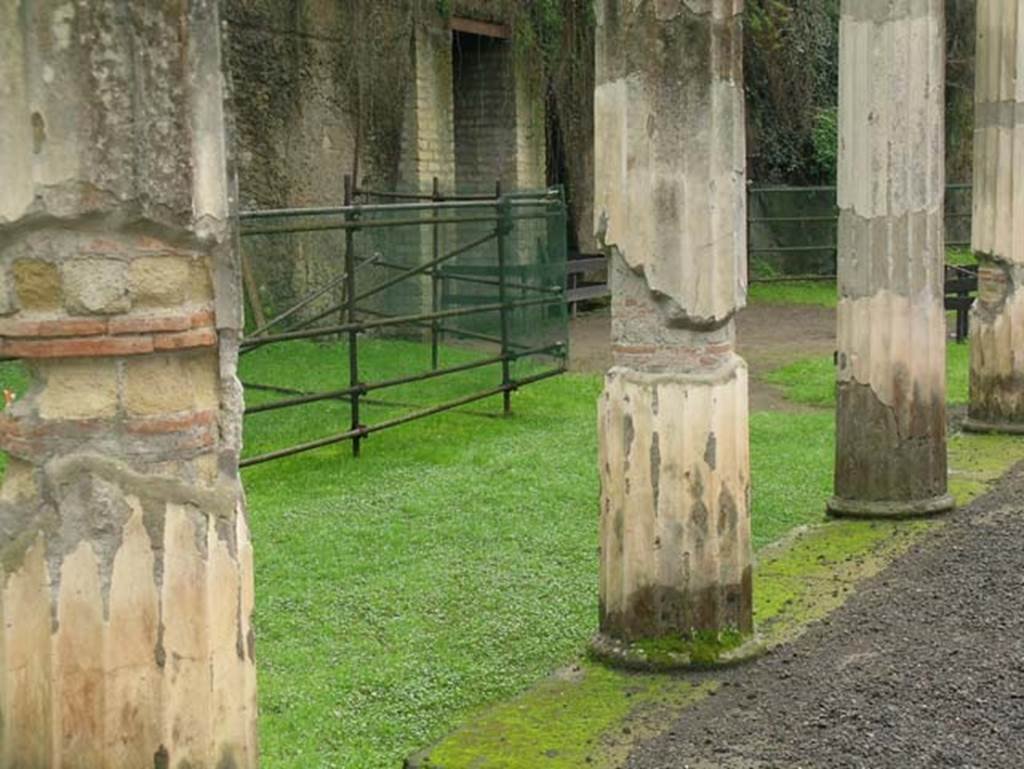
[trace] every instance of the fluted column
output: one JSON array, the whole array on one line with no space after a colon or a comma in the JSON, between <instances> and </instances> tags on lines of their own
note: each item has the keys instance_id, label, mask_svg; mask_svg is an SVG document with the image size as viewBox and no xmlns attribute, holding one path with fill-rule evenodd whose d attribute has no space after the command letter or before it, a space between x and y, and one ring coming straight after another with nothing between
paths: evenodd
<instances>
[{"instance_id":1,"label":"fluted column","mask_svg":"<svg viewBox=\"0 0 1024 769\"><path fill-rule=\"evenodd\" d=\"M943 304L944 98L944 0L894 0L880 3L844 0L841 9L840 97L838 370L837 437L834 497L828 502L831 513L843 515L895 516L936 513L954 504L947 492L945 378L945 324Z\"/></svg>"},{"instance_id":2,"label":"fluted column","mask_svg":"<svg viewBox=\"0 0 1024 769\"><path fill-rule=\"evenodd\" d=\"M751 559L746 363L734 353L734 314L745 302L745 155L742 68L742 0L639 3L603 0L598 5L595 117L596 210L598 234L611 258L613 367L608 373L599 406L601 501L600 632L620 641L691 635L697 631L752 630Z\"/></svg>"},{"instance_id":3,"label":"fluted column","mask_svg":"<svg viewBox=\"0 0 1024 769\"><path fill-rule=\"evenodd\" d=\"M0 415L0 446L9 455L0 495L0 766L4 769L181 767L246 769L257 765L256 728L252 554L238 469L242 402L235 371L242 318L233 227L218 5L214 0L167 0L155 3L24 1L0 3L0 356L21 358L31 376L31 389Z\"/></svg>"},{"instance_id":4,"label":"fluted column","mask_svg":"<svg viewBox=\"0 0 1024 769\"><path fill-rule=\"evenodd\" d=\"M977 0L976 97L974 147L972 246L979 262L979 293L970 315L970 350L971 356L969 417L965 426L972 430L1024 433L1024 291L1018 289L1024 284L1024 79L1024 8L1018 0Z\"/></svg>"}]
</instances>

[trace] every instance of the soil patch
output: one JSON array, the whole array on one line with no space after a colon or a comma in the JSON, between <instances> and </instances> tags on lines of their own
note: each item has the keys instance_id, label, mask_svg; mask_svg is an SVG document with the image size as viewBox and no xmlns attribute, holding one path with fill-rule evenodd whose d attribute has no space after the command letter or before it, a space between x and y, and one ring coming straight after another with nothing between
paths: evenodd
<instances>
[{"instance_id":1,"label":"soil patch","mask_svg":"<svg viewBox=\"0 0 1024 769\"><path fill-rule=\"evenodd\" d=\"M836 315L833 309L811 305L790 305L756 304L742 310L737 317L737 346L739 354L747 361L750 373L750 411L803 411L809 408L786 400L779 389L761 380L767 372L804 358L831 354L835 348ZM610 335L610 315L607 309L578 315L570 324L570 371L602 374L611 364Z\"/></svg>"}]
</instances>

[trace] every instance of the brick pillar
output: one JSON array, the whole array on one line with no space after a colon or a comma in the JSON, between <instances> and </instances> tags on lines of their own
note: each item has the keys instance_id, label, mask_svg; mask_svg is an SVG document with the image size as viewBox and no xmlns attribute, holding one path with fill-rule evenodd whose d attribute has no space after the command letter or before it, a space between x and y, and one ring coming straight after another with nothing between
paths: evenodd
<instances>
[{"instance_id":1,"label":"brick pillar","mask_svg":"<svg viewBox=\"0 0 1024 769\"><path fill-rule=\"evenodd\" d=\"M0 287L0 355L22 357L31 375L31 390L0 416L0 444L9 457L0 503L0 767L254 767L256 763L252 556L238 471L242 400L235 372L241 318L230 200L218 5L212 0L149 3L25 1L0 4Z\"/></svg>"},{"instance_id":2,"label":"brick pillar","mask_svg":"<svg viewBox=\"0 0 1024 769\"><path fill-rule=\"evenodd\" d=\"M974 430L1024 433L1024 293L1017 289L1024 284L1024 181L1019 170L1024 159L1024 52L1021 48L1020 28L1024 21L1024 9L1017 0L977 0L977 48L972 245L979 262L979 296L972 309L970 324L971 365L969 415L965 428Z\"/></svg>"},{"instance_id":3,"label":"brick pillar","mask_svg":"<svg viewBox=\"0 0 1024 769\"><path fill-rule=\"evenodd\" d=\"M432 193L433 178L438 177L442 193L452 194L455 183L454 111L452 45L451 32L431 17L415 25L412 52L414 80L410 85L403 128L400 170L400 187L428 194Z\"/></svg>"},{"instance_id":4,"label":"brick pillar","mask_svg":"<svg viewBox=\"0 0 1024 769\"><path fill-rule=\"evenodd\" d=\"M947 492L946 445L945 322L943 302L944 100L944 1L868 3L844 0L841 10L839 221L838 387L835 495L827 505L833 514L863 516L900 516L935 513L952 508L953 500Z\"/></svg>"},{"instance_id":5,"label":"brick pillar","mask_svg":"<svg viewBox=\"0 0 1024 769\"><path fill-rule=\"evenodd\" d=\"M607 0L598 3L595 156L597 234L612 259L612 339L614 359L599 406L601 501L600 627L604 637L626 641L731 629L746 633L752 629L747 400L747 368L734 351L734 314L745 303L745 160L742 70L742 0L709 0L698 13L686 2L629 3Z\"/></svg>"}]
</instances>

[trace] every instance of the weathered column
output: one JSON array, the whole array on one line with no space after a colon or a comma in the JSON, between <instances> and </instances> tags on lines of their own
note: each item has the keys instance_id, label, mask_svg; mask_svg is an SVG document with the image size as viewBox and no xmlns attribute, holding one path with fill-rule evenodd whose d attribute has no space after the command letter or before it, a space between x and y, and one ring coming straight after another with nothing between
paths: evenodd
<instances>
[{"instance_id":1,"label":"weathered column","mask_svg":"<svg viewBox=\"0 0 1024 769\"><path fill-rule=\"evenodd\" d=\"M232 184L227 159L218 8L216 0L168 0L155 3L24 1L0 3L0 317L0 355L23 358L31 376L31 390L0 415L0 444L10 457L0 495L0 767L254 767L256 762L252 557L237 466L242 403L235 371L240 308L229 205Z\"/></svg>"},{"instance_id":2,"label":"weathered column","mask_svg":"<svg viewBox=\"0 0 1024 769\"><path fill-rule=\"evenodd\" d=\"M969 413L966 429L1024 433L1024 290L1017 290L1024 285L1024 97L1024 35L1020 30L1024 20L1024 9L1018 0L977 0L977 46L972 245L979 262L979 295L971 311L970 330L971 359Z\"/></svg>"},{"instance_id":3,"label":"weathered column","mask_svg":"<svg viewBox=\"0 0 1024 769\"><path fill-rule=\"evenodd\" d=\"M892 2L843 1L841 9L840 89L838 383L835 495L827 505L834 515L897 516L934 513L951 508L954 500L947 494L945 378L945 322L943 305L944 97L944 0L896 0Z\"/></svg>"},{"instance_id":4,"label":"weathered column","mask_svg":"<svg viewBox=\"0 0 1024 769\"><path fill-rule=\"evenodd\" d=\"M742 0L631 2L604 0L598 3L595 158L597 232L612 260L612 340L614 359L599 406L601 501L600 629L606 638L628 641L731 630L747 633L752 627L746 363L734 353L734 314L745 302L745 154L742 70Z\"/></svg>"}]
</instances>

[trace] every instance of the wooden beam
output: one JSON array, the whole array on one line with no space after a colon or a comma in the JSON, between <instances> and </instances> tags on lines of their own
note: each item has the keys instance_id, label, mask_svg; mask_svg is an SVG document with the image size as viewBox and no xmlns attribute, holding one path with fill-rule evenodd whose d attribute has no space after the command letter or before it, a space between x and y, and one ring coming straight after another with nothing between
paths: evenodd
<instances>
[{"instance_id":1,"label":"wooden beam","mask_svg":"<svg viewBox=\"0 0 1024 769\"><path fill-rule=\"evenodd\" d=\"M451 17L449 24L451 31L468 33L491 38L506 39L510 38L511 34L510 28L506 25L472 19L461 17Z\"/></svg>"}]
</instances>

